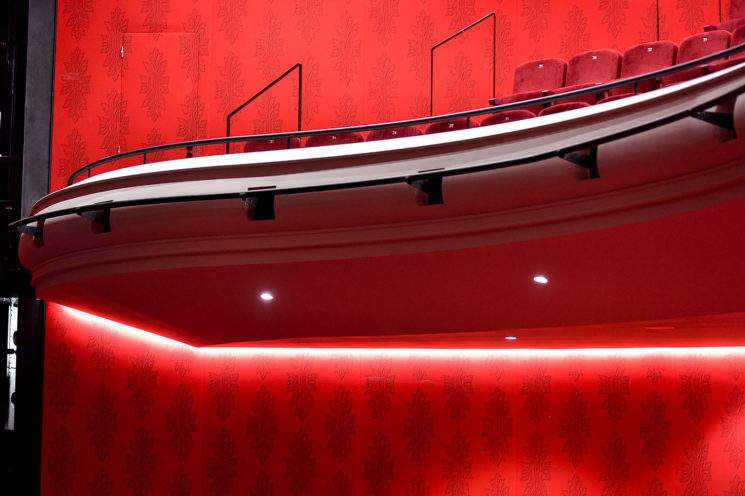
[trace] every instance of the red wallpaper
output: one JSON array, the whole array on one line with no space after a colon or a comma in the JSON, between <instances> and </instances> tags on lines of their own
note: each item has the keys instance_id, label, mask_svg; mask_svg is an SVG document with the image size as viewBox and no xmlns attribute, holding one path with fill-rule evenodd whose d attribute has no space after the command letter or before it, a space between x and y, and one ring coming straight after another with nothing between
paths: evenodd
<instances>
[{"instance_id":1,"label":"red wallpaper","mask_svg":"<svg viewBox=\"0 0 745 496\"><path fill-rule=\"evenodd\" d=\"M51 189L61 188L71 171L86 163L118 151L171 141L224 135L224 115L294 63L301 62L305 68L304 128L314 128L382 121L426 115L428 105L430 45L493 9L498 14L498 92L510 91L514 66L535 57L568 56L584 49L608 47L622 48L656 38L657 20L654 0L358 0L111 0L59 0L57 31ZM486 24L438 52L436 63L435 113L484 106L490 93L489 28ZM235 133L279 131L293 129L295 79L290 78L267 94L237 119ZM719 0L660 0L662 37L677 40L719 19ZM219 150L196 150L205 154Z\"/></svg>"},{"instance_id":2,"label":"red wallpaper","mask_svg":"<svg viewBox=\"0 0 745 496\"><path fill-rule=\"evenodd\" d=\"M45 495L197 495L516 495L650 495L745 495L745 365L742 348L720 353L709 350L675 354L669 350L645 354L635 352L527 351L523 353L407 350L371 352L306 350L300 351L198 350L49 305L44 413L43 488Z\"/></svg>"}]
</instances>

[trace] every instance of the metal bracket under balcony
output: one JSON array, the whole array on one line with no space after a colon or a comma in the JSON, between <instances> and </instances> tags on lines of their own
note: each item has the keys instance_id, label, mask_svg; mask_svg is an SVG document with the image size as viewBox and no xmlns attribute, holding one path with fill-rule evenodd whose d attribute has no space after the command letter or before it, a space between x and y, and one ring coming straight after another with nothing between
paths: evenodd
<instances>
[{"instance_id":1,"label":"metal bracket under balcony","mask_svg":"<svg viewBox=\"0 0 745 496\"><path fill-rule=\"evenodd\" d=\"M559 157L576 165L578 165L586 169L589 173L589 179L595 179L600 177L597 158L597 145L579 149L559 151Z\"/></svg>"},{"instance_id":2,"label":"metal bracket under balcony","mask_svg":"<svg viewBox=\"0 0 745 496\"><path fill-rule=\"evenodd\" d=\"M276 194L273 190L275 186L268 187L264 187L252 189L247 193L241 196L247 215L250 220L275 220L275 198Z\"/></svg>"},{"instance_id":3,"label":"metal bracket under balcony","mask_svg":"<svg viewBox=\"0 0 745 496\"><path fill-rule=\"evenodd\" d=\"M417 190L417 203L420 205L432 205L443 204L444 202L442 187L442 176L436 176L414 177L406 179L406 183Z\"/></svg>"},{"instance_id":4,"label":"metal bracket under balcony","mask_svg":"<svg viewBox=\"0 0 745 496\"><path fill-rule=\"evenodd\" d=\"M694 111L690 116L702 121L726 130L728 134L724 141L732 140L736 138L736 132L733 112L715 111L704 110L702 111Z\"/></svg>"},{"instance_id":5,"label":"metal bracket under balcony","mask_svg":"<svg viewBox=\"0 0 745 496\"><path fill-rule=\"evenodd\" d=\"M111 232L111 224L110 220L111 208L101 208L103 209L91 210L87 210L79 213L80 216L91 221L91 229L95 234Z\"/></svg>"}]
</instances>

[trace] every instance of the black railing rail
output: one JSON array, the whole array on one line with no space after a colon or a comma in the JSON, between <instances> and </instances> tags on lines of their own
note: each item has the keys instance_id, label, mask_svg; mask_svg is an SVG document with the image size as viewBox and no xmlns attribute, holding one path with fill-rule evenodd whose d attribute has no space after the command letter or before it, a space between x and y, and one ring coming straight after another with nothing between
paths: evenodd
<instances>
[{"instance_id":1,"label":"black railing rail","mask_svg":"<svg viewBox=\"0 0 745 496\"><path fill-rule=\"evenodd\" d=\"M267 134L221 137L171 143L133 150L102 158L80 168L71 174L67 185L72 185L79 177L102 165L126 158L173 149L182 149L255 140L301 138L311 136L349 132L360 132L398 127L423 125L445 120L472 117L531 106L547 104L559 100L569 100L573 97L577 96L604 92L611 89L632 85L637 86L642 81L661 78L696 66L709 63L745 51L745 43L716 53L680 64L640 75L563 93L551 94L528 100L454 113L391 122L343 127Z\"/></svg>"},{"instance_id":2,"label":"black railing rail","mask_svg":"<svg viewBox=\"0 0 745 496\"><path fill-rule=\"evenodd\" d=\"M393 174L372 178L351 179L343 182L288 187L266 186L248 188L242 191L168 196L127 200L117 200L64 208L50 212L34 215L9 224L10 228L32 236L37 245L44 245L44 222L49 219L70 215L78 215L91 220L93 232L111 232L110 213L114 209L136 206L232 199L243 200L249 219L260 220L274 220L274 200L276 196L360 188L404 183L416 189L423 195L420 204L430 205L443 203L442 186L444 178L517 166L557 157L588 169L590 179L599 177L597 158L597 147L689 117L693 117L730 131L731 137L735 137L733 115L725 112L714 112L707 110L714 106L727 103L745 92L745 81L735 88L714 95L709 99L642 123L637 123L628 128L566 144L564 148L553 149L544 147L543 150L514 159L497 159L491 163L448 169L425 170L412 174Z\"/></svg>"},{"instance_id":3,"label":"black railing rail","mask_svg":"<svg viewBox=\"0 0 745 496\"><path fill-rule=\"evenodd\" d=\"M147 205L235 199L242 200L249 211L249 218L257 220L274 220L274 200L276 196L340 190L405 183L424 194L423 205L442 204L442 182L445 178L518 166L558 157L588 169L590 178L600 177L597 168L597 147L671 123L687 117L694 117L717 126L734 128L734 123L727 124L723 114L706 111L711 107L728 102L745 92L745 82L736 88L715 96L708 100L697 104L628 128L569 144L566 148L538 152L514 159L499 159L485 164L449 169L424 170L414 174L394 174L373 178L352 179L344 182L278 188L274 186L260 186L232 192L182 195L126 200L117 200L64 208L47 213L34 215L9 224L10 228L32 236L36 244L44 245L44 222L49 219L70 215L77 215L90 219L95 232L107 232L111 231L110 214L113 209ZM582 151L590 151L586 156Z\"/></svg>"},{"instance_id":4,"label":"black railing rail","mask_svg":"<svg viewBox=\"0 0 745 496\"><path fill-rule=\"evenodd\" d=\"M243 103L237 107L226 116L226 137L231 136L231 122L233 117L242 110L258 98L277 84L294 71L298 70L298 90L297 113L297 130L301 132L302 126L302 101L303 75L301 63L296 63L275 79ZM226 153L230 153L230 143L226 143ZM288 149L289 147L289 137L288 139Z\"/></svg>"},{"instance_id":5,"label":"black railing rail","mask_svg":"<svg viewBox=\"0 0 745 496\"><path fill-rule=\"evenodd\" d=\"M434 58L435 50L489 19L492 19L492 98L496 97L496 12L491 12L454 33L445 39L432 46L430 56L430 110L429 115L433 116L434 82Z\"/></svg>"}]
</instances>

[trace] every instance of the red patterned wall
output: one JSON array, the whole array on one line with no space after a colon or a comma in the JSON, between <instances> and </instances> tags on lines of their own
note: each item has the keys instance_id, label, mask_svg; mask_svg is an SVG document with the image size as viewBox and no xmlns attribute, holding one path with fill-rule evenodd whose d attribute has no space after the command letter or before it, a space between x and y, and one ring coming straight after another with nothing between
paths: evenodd
<instances>
[{"instance_id":1,"label":"red patterned wall","mask_svg":"<svg viewBox=\"0 0 745 496\"><path fill-rule=\"evenodd\" d=\"M647 355L630 353L532 352L510 357L498 352L462 353L391 352L369 353L315 351L272 353L199 351L49 305L45 392L43 484L45 495L328 495L441 495L534 496L641 495L740 496L745 494L745 363L741 351L720 355L693 350L681 356L663 352Z\"/></svg>"},{"instance_id":2,"label":"red patterned wall","mask_svg":"<svg viewBox=\"0 0 745 496\"><path fill-rule=\"evenodd\" d=\"M430 45L493 9L499 18L497 83L499 92L509 92L514 66L535 57L568 56L584 49L608 47L622 48L656 38L657 18L654 0L322 0L111 0L59 0L57 33L51 189L61 188L71 171L88 162L116 152L171 141L224 135L224 115L292 64L300 61L305 68L304 128L314 128L408 118L426 114L428 106L428 59ZM437 53L435 112L454 111L483 106L490 95L489 28L485 25ZM256 106L240 116L235 131L239 133L291 130L294 122L294 79L289 79L256 102ZM719 0L660 0L662 37L677 40L719 19Z\"/></svg>"},{"instance_id":3,"label":"red patterned wall","mask_svg":"<svg viewBox=\"0 0 745 496\"><path fill-rule=\"evenodd\" d=\"M48 308L44 425L44 495L170 494L329 495L636 495L745 495L745 380L742 357L603 356L599 357L535 355L518 359L462 355L362 356L350 352L333 357L311 352L296 357L240 354L208 355L183 346L114 330L97 322L80 320L54 304ZM75 167L117 151L164 142L224 134L224 114L290 65L302 61L306 72L303 127L309 128L406 118L426 114L429 46L461 26L494 9L499 14L497 91L508 92L514 66L535 57L568 56L585 48L624 47L656 37L655 1L648 0L293 0L117 0L59 0L51 185L57 190ZM485 26L437 54L436 112L483 106L489 93L488 30ZM237 132L277 131L293 128L293 83L290 79L257 102L238 122ZM717 0L661 0L661 37L676 40L719 19Z\"/></svg>"}]
</instances>

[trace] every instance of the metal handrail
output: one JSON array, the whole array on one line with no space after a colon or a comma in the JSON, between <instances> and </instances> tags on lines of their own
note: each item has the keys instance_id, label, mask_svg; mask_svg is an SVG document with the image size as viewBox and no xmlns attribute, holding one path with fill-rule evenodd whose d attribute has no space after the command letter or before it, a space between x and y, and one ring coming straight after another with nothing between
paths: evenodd
<instances>
[{"instance_id":1,"label":"metal handrail","mask_svg":"<svg viewBox=\"0 0 745 496\"><path fill-rule=\"evenodd\" d=\"M436 49L442 46L490 18L492 19L492 98L496 97L496 12L491 12L454 33L447 38L439 42L432 46L430 56L430 111L429 115L433 116L434 71L434 54Z\"/></svg>"},{"instance_id":2,"label":"metal handrail","mask_svg":"<svg viewBox=\"0 0 745 496\"><path fill-rule=\"evenodd\" d=\"M567 100L571 97L607 91L614 88L637 84L643 81L662 77L739 53L745 52L745 43L716 53L677 65L640 75L563 93L538 97L533 99L449 114L382 123L312 130L253 135L211 138L165 144L124 152L100 159L80 168L71 174L67 185L72 185L78 177L99 166L121 159L167 150L257 140L297 138L327 134L350 132L357 132L427 124L445 120L471 117L531 106L547 104L557 100Z\"/></svg>"},{"instance_id":3,"label":"metal handrail","mask_svg":"<svg viewBox=\"0 0 745 496\"><path fill-rule=\"evenodd\" d=\"M243 103L237 107L226 116L226 137L229 137L231 133L231 121L234 115L235 115L282 80L296 69L298 70L298 91L297 114L297 130L301 132L302 126L302 85L303 75L301 63L296 63L275 79ZM230 154L230 143L226 143L226 154ZM289 138L288 140L288 149L289 147Z\"/></svg>"},{"instance_id":4,"label":"metal handrail","mask_svg":"<svg viewBox=\"0 0 745 496\"><path fill-rule=\"evenodd\" d=\"M442 181L443 178L507 168L531 163L556 157L561 157L571 162L576 161L568 156L578 150L595 147L644 132L688 117L697 116L701 118L706 109L728 100L745 92L745 84L723 95L719 95L708 101L643 124L614 132L603 136L578 143L572 144L570 148L538 153L515 159L499 160L490 163L462 168L431 171L422 171L413 175L400 175L377 178L360 179L337 183L331 183L309 186L300 186L278 189L274 186L263 186L241 191L220 193L183 195L129 200L118 200L66 208L47 213L30 216L11 223L8 227L32 235L43 244L43 225L45 220L70 215L78 215L90 218L95 222L105 222L109 227L108 215L112 209L146 205L234 199L240 199L255 207L262 199L273 199L275 195L289 195L406 183L417 188L427 189L426 181ZM28 226L33 223L38 223L36 227ZM99 214L103 220L98 220Z\"/></svg>"}]
</instances>

